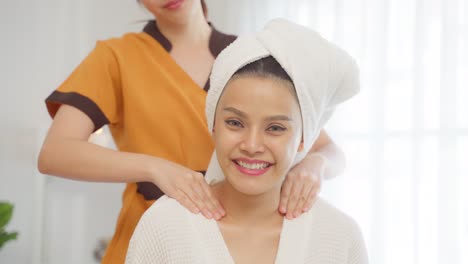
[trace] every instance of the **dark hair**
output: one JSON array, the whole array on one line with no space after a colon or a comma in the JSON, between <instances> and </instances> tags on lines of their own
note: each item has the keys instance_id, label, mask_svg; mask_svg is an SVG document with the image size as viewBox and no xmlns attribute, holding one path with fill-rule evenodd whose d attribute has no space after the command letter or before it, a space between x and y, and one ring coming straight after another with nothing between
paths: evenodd
<instances>
[{"instance_id":1,"label":"dark hair","mask_svg":"<svg viewBox=\"0 0 468 264\"><path fill-rule=\"evenodd\" d=\"M273 77L278 79L290 83L294 88L294 84L291 78L283 68L277 61L273 56L267 56L267 57L257 60L246 65L236 71L231 78L231 79L242 76L250 76L269 77Z\"/></svg>"},{"instance_id":2,"label":"dark hair","mask_svg":"<svg viewBox=\"0 0 468 264\"><path fill-rule=\"evenodd\" d=\"M281 81L286 82L288 87L292 93L295 98L297 102L299 102L296 90L293 82L289 75L277 61L272 55L268 56L250 63L237 70L232 76L229 80L233 80L236 78L246 76L253 76L267 78L275 78Z\"/></svg>"},{"instance_id":3,"label":"dark hair","mask_svg":"<svg viewBox=\"0 0 468 264\"><path fill-rule=\"evenodd\" d=\"M205 17L206 19L208 15L208 8L206 4L205 0L201 0L201 2L203 13ZM138 2L140 2L140 0L135 0Z\"/></svg>"}]
</instances>

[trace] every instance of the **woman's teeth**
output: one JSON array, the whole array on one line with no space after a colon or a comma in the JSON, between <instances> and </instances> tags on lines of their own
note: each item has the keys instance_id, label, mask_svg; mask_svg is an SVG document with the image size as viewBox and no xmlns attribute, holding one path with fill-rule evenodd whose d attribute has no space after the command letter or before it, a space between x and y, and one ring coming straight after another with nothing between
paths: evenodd
<instances>
[{"instance_id":1,"label":"woman's teeth","mask_svg":"<svg viewBox=\"0 0 468 264\"><path fill-rule=\"evenodd\" d=\"M236 162L241 166L248 169L256 170L263 169L269 166L269 163L248 163L240 161Z\"/></svg>"}]
</instances>

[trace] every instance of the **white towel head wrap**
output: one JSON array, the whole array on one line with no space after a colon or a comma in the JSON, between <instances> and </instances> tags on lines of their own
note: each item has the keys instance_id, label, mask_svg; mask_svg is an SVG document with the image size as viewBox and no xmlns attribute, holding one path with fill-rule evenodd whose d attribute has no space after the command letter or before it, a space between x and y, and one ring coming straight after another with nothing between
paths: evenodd
<instances>
[{"instance_id":1,"label":"white towel head wrap","mask_svg":"<svg viewBox=\"0 0 468 264\"><path fill-rule=\"evenodd\" d=\"M226 85L234 73L247 64L268 56L273 56L292 79L298 98L302 117L304 151L298 153L295 158L294 164L300 162L311 148L321 129L330 117L336 105L350 98L359 91L358 68L353 58L344 51L326 40L314 31L283 19L275 19L268 23L263 30L256 34L240 37L222 51L215 61L210 79L210 88L206 101L206 112L209 131L213 131L216 106ZM223 180L224 176L214 151L205 176L208 183L215 183Z\"/></svg>"}]
</instances>

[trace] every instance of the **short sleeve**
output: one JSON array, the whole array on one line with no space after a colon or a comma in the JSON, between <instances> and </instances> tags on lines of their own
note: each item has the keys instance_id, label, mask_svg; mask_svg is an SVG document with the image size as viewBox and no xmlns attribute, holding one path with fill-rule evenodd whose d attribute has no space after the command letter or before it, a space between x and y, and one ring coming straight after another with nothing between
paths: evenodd
<instances>
[{"instance_id":1,"label":"short sleeve","mask_svg":"<svg viewBox=\"0 0 468 264\"><path fill-rule=\"evenodd\" d=\"M122 97L120 75L118 62L114 52L105 42L98 42L93 50L80 64L73 72L46 100L47 109L51 117L54 117L60 106L63 104L74 106L86 114L93 122L96 130L107 124L118 124L120 117L119 118L122 102Z\"/></svg>"}]
</instances>

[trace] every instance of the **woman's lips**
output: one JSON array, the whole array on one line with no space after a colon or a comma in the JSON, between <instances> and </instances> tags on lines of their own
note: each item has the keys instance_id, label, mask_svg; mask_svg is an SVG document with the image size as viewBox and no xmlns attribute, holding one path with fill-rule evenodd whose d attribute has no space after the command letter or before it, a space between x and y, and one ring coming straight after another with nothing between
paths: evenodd
<instances>
[{"instance_id":1,"label":"woman's lips","mask_svg":"<svg viewBox=\"0 0 468 264\"><path fill-rule=\"evenodd\" d=\"M174 0L169 2L163 7L165 8L173 10L178 8L183 4L184 0Z\"/></svg>"},{"instance_id":2,"label":"woman's lips","mask_svg":"<svg viewBox=\"0 0 468 264\"><path fill-rule=\"evenodd\" d=\"M258 176L262 175L268 171L271 167L271 164L267 162L258 160L238 159L234 160L233 161L233 162L237 169L242 173L251 176Z\"/></svg>"}]
</instances>

